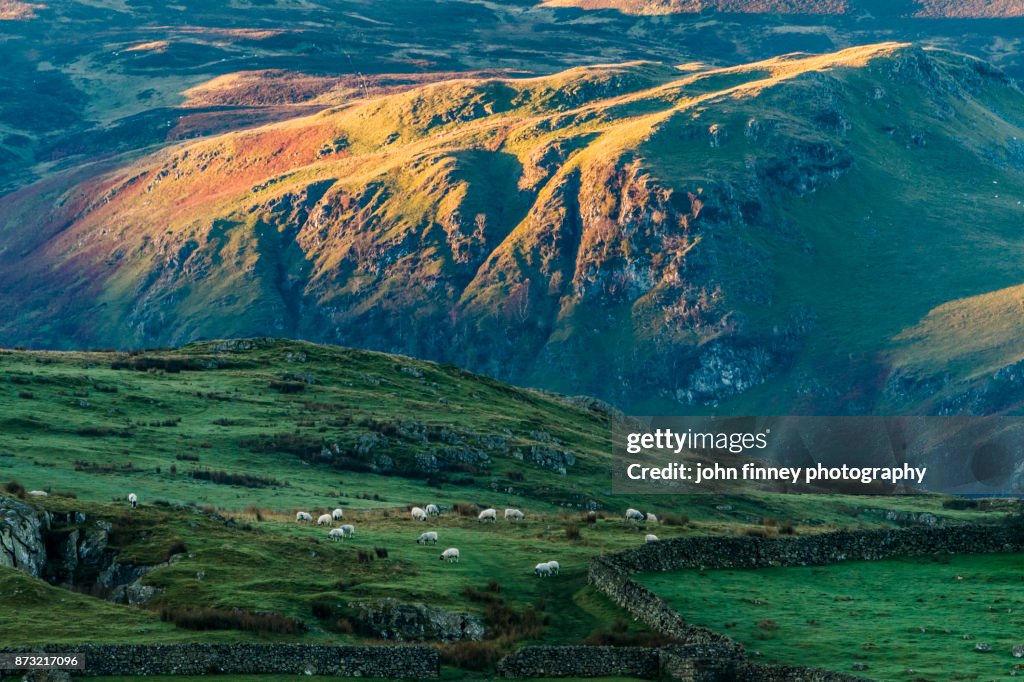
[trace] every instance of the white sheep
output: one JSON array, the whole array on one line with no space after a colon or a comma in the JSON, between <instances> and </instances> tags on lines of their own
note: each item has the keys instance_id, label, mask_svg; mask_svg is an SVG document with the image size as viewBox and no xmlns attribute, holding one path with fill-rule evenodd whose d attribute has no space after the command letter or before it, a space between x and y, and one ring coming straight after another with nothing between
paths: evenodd
<instances>
[{"instance_id":1,"label":"white sheep","mask_svg":"<svg viewBox=\"0 0 1024 682\"><path fill-rule=\"evenodd\" d=\"M134 493L130 493L127 498L132 508L136 508L138 505L138 496Z\"/></svg>"},{"instance_id":2,"label":"white sheep","mask_svg":"<svg viewBox=\"0 0 1024 682\"><path fill-rule=\"evenodd\" d=\"M411 518L415 521L426 521L428 516L426 511L419 507L413 507L410 512Z\"/></svg>"},{"instance_id":3,"label":"white sheep","mask_svg":"<svg viewBox=\"0 0 1024 682\"><path fill-rule=\"evenodd\" d=\"M659 540L657 536L653 534L647 534L644 539L645 543L651 543L658 542Z\"/></svg>"},{"instance_id":4,"label":"white sheep","mask_svg":"<svg viewBox=\"0 0 1024 682\"><path fill-rule=\"evenodd\" d=\"M638 510L632 508L626 509L625 517L627 521L643 521L645 517L643 513Z\"/></svg>"},{"instance_id":5,"label":"white sheep","mask_svg":"<svg viewBox=\"0 0 1024 682\"><path fill-rule=\"evenodd\" d=\"M535 575L539 577L550 577L552 573L548 562L542 562L544 563L539 563L535 566L534 571Z\"/></svg>"},{"instance_id":6,"label":"white sheep","mask_svg":"<svg viewBox=\"0 0 1024 682\"><path fill-rule=\"evenodd\" d=\"M440 511L439 507L435 504L428 504L425 508L426 513L430 516L440 516Z\"/></svg>"},{"instance_id":7,"label":"white sheep","mask_svg":"<svg viewBox=\"0 0 1024 682\"><path fill-rule=\"evenodd\" d=\"M319 516L317 520L317 525L320 526L327 525L331 525L333 519L331 514L324 514Z\"/></svg>"},{"instance_id":8,"label":"white sheep","mask_svg":"<svg viewBox=\"0 0 1024 682\"><path fill-rule=\"evenodd\" d=\"M354 537L354 525L350 524L346 524L341 526L338 530L342 531L344 537Z\"/></svg>"},{"instance_id":9,"label":"white sheep","mask_svg":"<svg viewBox=\"0 0 1024 682\"><path fill-rule=\"evenodd\" d=\"M455 563L459 562L460 556L460 551L456 548L449 548L440 554L440 560L445 560L451 563L455 562Z\"/></svg>"},{"instance_id":10,"label":"white sheep","mask_svg":"<svg viewBox=\"0 0 1024 682\"><path fill-rule=\"evenodd\" d=\"M340 541L344 539L345 535L343 528L332 528L328 534L329 538L336 541Z\"/></svg>"},{"instance_id":11,"label":"white sheep","mask_svg":"<svg viewBox=\"0 0 1024 682\"><path fill-rule=\"evenodd\" d=\"M505 509L504 514L505 520L516 521L524 519L524 514L521 510L517 509Z\"/></svg>"},{"instance_id":12,"label":"white sheep","mask_svg":"<svg viewBox=\"0 0 1024 682\"><path fill-rule=\"evenodd\" d=\"M657 516L653 513L648 512L645 517L645 522L651 524L657 524L658 520Z\"/></svg>"},{"instance_id":13,"label":"white sheep","mask_svg":"<svg viewBox=\"0 0 1024 682\"><path fill-rule=\"evenodd\" d=\"M339 508L334 509L331 515L333 521L338 521L342 520L343 516L343 510Z\"/></svg>"},{"instance_id":14,"label":"white sheep","mask_svg":"<svg viewBox=\"0 0 1024 682\"><path fill-rule=\"evenodd\" d=\"M313 520L312 515L306 512L301 511L296 513L296 522L312 522Z\"/></svg>"},{"instance_id":15,"label":"white sheep","mask_svg":"<svg viewBox=\"0 0 1024 682\"><path fill-rule=\"evenodd\" d=\"M547 562L547 565L551 574L554 575L558 575L560 572L560 565L558 561L552 560Z\"/></svg>"},{"instance_id":16,"label":"white sheep","mask_svg":"<svg viewBox=\"0 0 1024 682\"><path fill-rule=\"evenodd\" d=\"M422 532L417 540L417 544L436 544L438 541L438 534L436 531Z\"/></svg>"},{"instance_id":17,"label":"white sheep","mask_svg":"<svg viewBox=\"0 0 1024 682\"><path fill-rule=\"evenodd\" d=\"M36 497L42 497L49 496L47 492L40 490L32 490L27 493L28 495Z\"/></svg>"},{"instance_id":18,"label":"white sheep","mask_svg":"<svg viewBox=\"0 0 1024 682\"><path fill-rule=\"evenodd\" d=\"M497 516L496 514L496 510L492 508L483 510L479 513L478 518L478 523L486 520L492 521L496 521Z\"/></svg>"}]
</instances>

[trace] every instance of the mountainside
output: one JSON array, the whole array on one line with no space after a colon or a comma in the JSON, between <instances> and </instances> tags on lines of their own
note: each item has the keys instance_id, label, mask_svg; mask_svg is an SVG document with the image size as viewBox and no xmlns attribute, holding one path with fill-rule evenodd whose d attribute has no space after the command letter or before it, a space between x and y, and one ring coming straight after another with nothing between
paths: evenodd
<instances>
[{"instance_id":1,"label":"mountainside","mask_svg":"<svg viewBox=\"0 0 1024 682\"><path fill-rule=\"evenodd\" d=\"M1 198L0 344L142 347L220 336L283 335L392 351L446 361L517 382L600 396L629 407L729 406L748 411L967 410L1008 406L1013 394L994 378L1021 358L1022 345L1010 330L1000 349L950 375L939 345L957 342L930 331L929 322L947 304L969 309L959 333L969 338L994 317L1013 330L1013 306L988 306L985 294L1022 283L1014 254L1024 247L1019 229L1024 193L1024 95L1005 76L971 57L884 43L822 56L791 56L724 70L639 63L578 69L543 79L461 79L343 106L317 115L174 147L86 179L71 172Z\"/></svg>"},{"instance_id":2,"label":"mountainside","mask_svg":"<svg viewBox=\"0 0 1024 682\"><path fill-rule=\"evenodd\" d=\"M750 0L544 0L543 5L551 7L576 7L589 10L614 9L628 14L647 15L681 14L711 12L751 14L839 15L864 13L925 18L1014 18L1024 16L1024 6L1014 0Z\"/></svg>"}]
</instances>

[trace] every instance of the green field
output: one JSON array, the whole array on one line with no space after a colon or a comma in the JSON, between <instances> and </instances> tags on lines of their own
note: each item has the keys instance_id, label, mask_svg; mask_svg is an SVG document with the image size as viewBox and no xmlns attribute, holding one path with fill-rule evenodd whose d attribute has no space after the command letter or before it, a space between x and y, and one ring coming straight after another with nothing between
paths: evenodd
<instances>
[{"instance_id":1,"label":"green field","mask_svg":"<svg viewBox=\"0 0 1024 682\"><path fill-rule=\"evenodd\" d=\"M815 666L887 681L992 680L1020 674L1024 664L1011 656L1011 648L1024 640L1024 554L951 556L845 563L831 566L735 570L686 571L638 576L639 581L670 601L690 621L731 635L770 662ZM992 653L976 652L977 643L991 644ZM855 664L867 664L867 670L856 671Z\"/></svg>"},{"instance_id":2,"label":"green field","mask_svg":"<svg viewBox=\"0 0 1024 682\"><path fill-rule=\"evenodd\" d=\"M614 496L608 489L610 417L602 405L514 387L450 367L390 355L286 341L251 340L195 344L182 349L137 354L0 351L0 480L51 493L27 502L56 514L85 513L86 523L54 529L57 544L65 533L110 523L109 543L120 564L156 567L141 582L161 591L142 608L116 604L48 584L11 569L0 569L0 639L6 644L97 642L275 641L341 643L375 641L360 624L360 608L388 597L478 616L488 631L482 644L442 645L446 674L474 675L490 669L500 656L524 644L616 643L644 645L663 641L586 584L587 563L598 553L635 547L651 529L663 540L682 535L816 533L838 528L891 527L886 511L927 512L953 521L997 517L1001 509L947 509L941 496L862 498L816 495L758 495ZM299 632L269 635L234 629L196 631L161 617L202 606L220 612L259 612L299 623ZM357 535L344 543L328 541L326 529L294 522L296 509L322 513L341 506ZM470 508L518 506L528 515L523 523L479 524ZM658 528L636 528L621 517L629 506L659 512ZM410 520L407 506L438 502L447 512L425 524ZM571 451L565 475L531 454ZM542 581L531 573L536 562L558 559L562 575ZM439 531L439 546L418 546L414 540L426 529ZM461 549L461 563L449 565L437 557L449 545ZM416 468L427 453L443 464L438 470ZM142 506L132 511L124 500L128 492L138 493Z\"/></svg>"}]
</instances>

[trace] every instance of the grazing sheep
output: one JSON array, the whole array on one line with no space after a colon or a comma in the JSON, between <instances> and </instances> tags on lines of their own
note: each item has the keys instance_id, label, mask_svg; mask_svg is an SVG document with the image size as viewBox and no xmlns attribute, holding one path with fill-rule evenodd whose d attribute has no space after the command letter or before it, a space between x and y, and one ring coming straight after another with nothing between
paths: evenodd
<instances>
[{"instance_id":1,"label":"grazing sheep","mask_svg":"<svg viewBox=\"0 0 1024 682\"><path fill-rule=\"evenodd\" d=\"M130 493L127 498L132 508L136 508L138 505L138 496L134 493Z\"/></svg>"},{"instance_id":2,"label":"grazing sheep","mask_svg":"<svg viewBox=\"0 0 1024 682\"><path fill-rule=\"evenodd\" d=\"M492 521L496 521L497 516L496 514L496 510L492 508L483 510L479 513L478 518L478 523L486 520Z\"/></svg>"},{"instance_id":3,"label":"grazing sheep","mask_svg":"<svg viewBox=\"0 0 1024 682\"><path fill-rule=\"evenodd\" d=\"M535 567L534 572L536 576L541 577L550 577L552 574L551 569L548 562L538 563Z\"/></svg>"},{"instance_id":4,"label":"grazing sheep","mask_svg":"<svg viewBox=\"0 0 1024 682\"><path fill-rule=\"evenodd\" d=\"M332 515L328 514L322 514L317 520L317 526L327 525L331 525L332 521Z\"/></svg>"},{"instance_id":5,"label":"grazing sheep","mask_svg":"<svg viewBox=\"0 0 1024 682\"><path fill-rule=\"evenodd\" d=\"M546 563L551 574L552 575L558 575L560 572L560 565L558 561L552 560Z\"/></svg>"},{"instance_id":6,"label":"grazing sheep","mask_svg":"<svg viewBox=\"0 0 1024 682\"><path fill-rule=\"evenodd\" d=\"M301 511L296 513L296 522L312 522L313 520L312 515L306 512Z\"/></svg>"},{"instance_id":7,"label":"grazing sheep","mask_svg":"<svg viewBox=\"0 0 1024 682\"><path fill-rule=\"evenodd\" d=\"M339 508L332 511L331 517L333 521L338 521L342 520L343 516L343 510Z\"/></svg>"},{"instance_id":8,"label":"grazing sheep","mask_svg":"<svg viewBox=\"0 0 1024 682\"><path fill-rule=\"evenodd\" d=\"M456 548L449 548L440 554L440 560L445 560L451 563L455 562L459 562L460 556L460 551Z\"/></svg>"},{"instance_id":9,"label":"grazing sheep","mask_svg":"<svg viewBox=\"0 0 1024 682\"><path fill-rule=\"evenodd\" d=\"M426 513L430 516L440 516L440 511L439 507L435 504L428 504L425 508Z\"/></svg>"},{"instance_id":10,"label":"grazing sheep","mask_svg":"<svg viewBox=\"0 0 1024 682\"><path fill-rule=\"evenodd\" d=\"M354 537L354 525L350 524L346 524L341 526L338 530L342 531L344 537Z\"/></svg>"},{"instance_id":11,"label":"grazing sheep","mask_svg":"<svg viewBox=\"0 0 1024 682\"><path fill-rule=\"evenodd\" d=\"M653 534L647 534L644 539L645 543L651 543L658 542L659 540L657 536Z\"/></svg>"},{"instance_id":12,"label":"grazing sheep","mask_svg":"<svg viewBox=\"0 0 1024 682\"><path fill-rule=\"evenodd\" d=\"M504 514L505 520L516 521L524 519L524 513L518 509L505 509Z\"/></svg>"},{"instance_id":13,"label":"grazing sheep","mask_svg":"<svg viewBox=\"0 0 1024 682\"><path fill-rule=\"evenodd\" d=\"M345 535L343 528L332 528L328 534L329 538L336 541L340 541L344 539Z\"/></svg>"},{"instance_id":14,"label":"grazing sheep","mask_svg":"<svg viewBox=\"0 0 1024 682\"><path fill-rule=\"evenodd\" d=\"M418 544L436 544L438 541L438 534L436 531L422 532L416 542Z\"/></svg>"},{"instance_id":15,"label":"grazing sheep","mask_svg":"<svg viewBox=\"0 0 1024 682\"><path fill-rule=\"evenodd\" d=\"M627 521L643 521L645 517L643 513L635 509L630 508L626 510L625 517Z\"/></svg>"},{"instance_id":16,"label":"grazing sheep","mask_svg":"<svg viewBox=\"0 0 1024 682\"><path fill-rule=\"evenodd\" d=\"M32 490L27 493L28 495L36 497L42 497L49 496L47 492L40 490Z\"/></svg>"},{"instance_id":17,"label":"grazing sheep","mask_svg":"<svg viewBox=\"0 0 1024 682\"><path fill-rule=\"evenodd\" d=\"M415 521L426 521L428 517L427 513L423 508L417 507L413 507L410 511L411 518Z\"/></svg>"},{"instance_id":18,"label":"grazing sheep","mask_svg":"<svg viewBox=\"0 0 1024 682\"><path fill-rule=\"evenodd\" d=\"M645 517L645 522L651 524L657 524L658 520L657 516L653 513L647 513Z\"/></svg>"}]
</instances>

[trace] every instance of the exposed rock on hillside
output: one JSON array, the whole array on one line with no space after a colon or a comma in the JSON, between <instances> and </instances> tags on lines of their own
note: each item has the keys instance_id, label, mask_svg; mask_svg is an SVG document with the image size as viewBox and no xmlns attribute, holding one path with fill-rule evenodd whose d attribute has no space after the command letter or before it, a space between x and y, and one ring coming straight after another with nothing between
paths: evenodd
<instances>
[{"instance_id":1,"label":"exposed rock on hillside","mask_svg":"<svg viewBox=\"0 0 1024 682\"><path fill-rule=\"evenodd\" d=\"M350 604L357 612L359 625L369 634L382 639L396 641L439 641L478 640L482 638L485 630L482 622L473 615L452 613L440 608L421 604L406 604L393 599L384 599L377 602Z\"/></svg>"},{"instance_id":2,"label":"exposed rock on hillside","mask_svg":"<svg viewBox=\"0 0 1024 682\"><path fill-rule=\"evenodd\" d=\"M0 287L13 293L0 301L0 344L172 345L203 337L278 335L397 352L448 362L518 383L597 396L623 407L652 402L669 410L723 404L768 383L778 386L776 411L876 411L887 400L893 338L941 303L1020 283L1004 252L1021 244L1013 225L1024 183L1008 140L1024 137L1018 116L1024 96L1003 74L972 58L886 43L818 56L794 55L736 68L683 71L649 62L579 69L542 79L454 81L373 100L325 114L220 137L153 155L98 180L68 187L57 198L27 190L0 200L6 243L0 254ZM452 463L485 468L489 447L455 445L415 465L430 470ZM367 439L357 450L382 472L407 465L375 455L380 440ZM557 471L572 465L542 452L530 458Z\"/></svg>"},{"instance_id":3,"label":"exposed rock on hillside","mask_svg":"<svg viewBox=\"0 0 1024 682\"><path fill-rule=\"evenodd\" d=\"M0 496L0 565L20 569L35 577L40 577L47 559L44 535L49 525L49 517L45 512L41 512L29 505L13 498Z\"/></svg>"}]
</instances>

